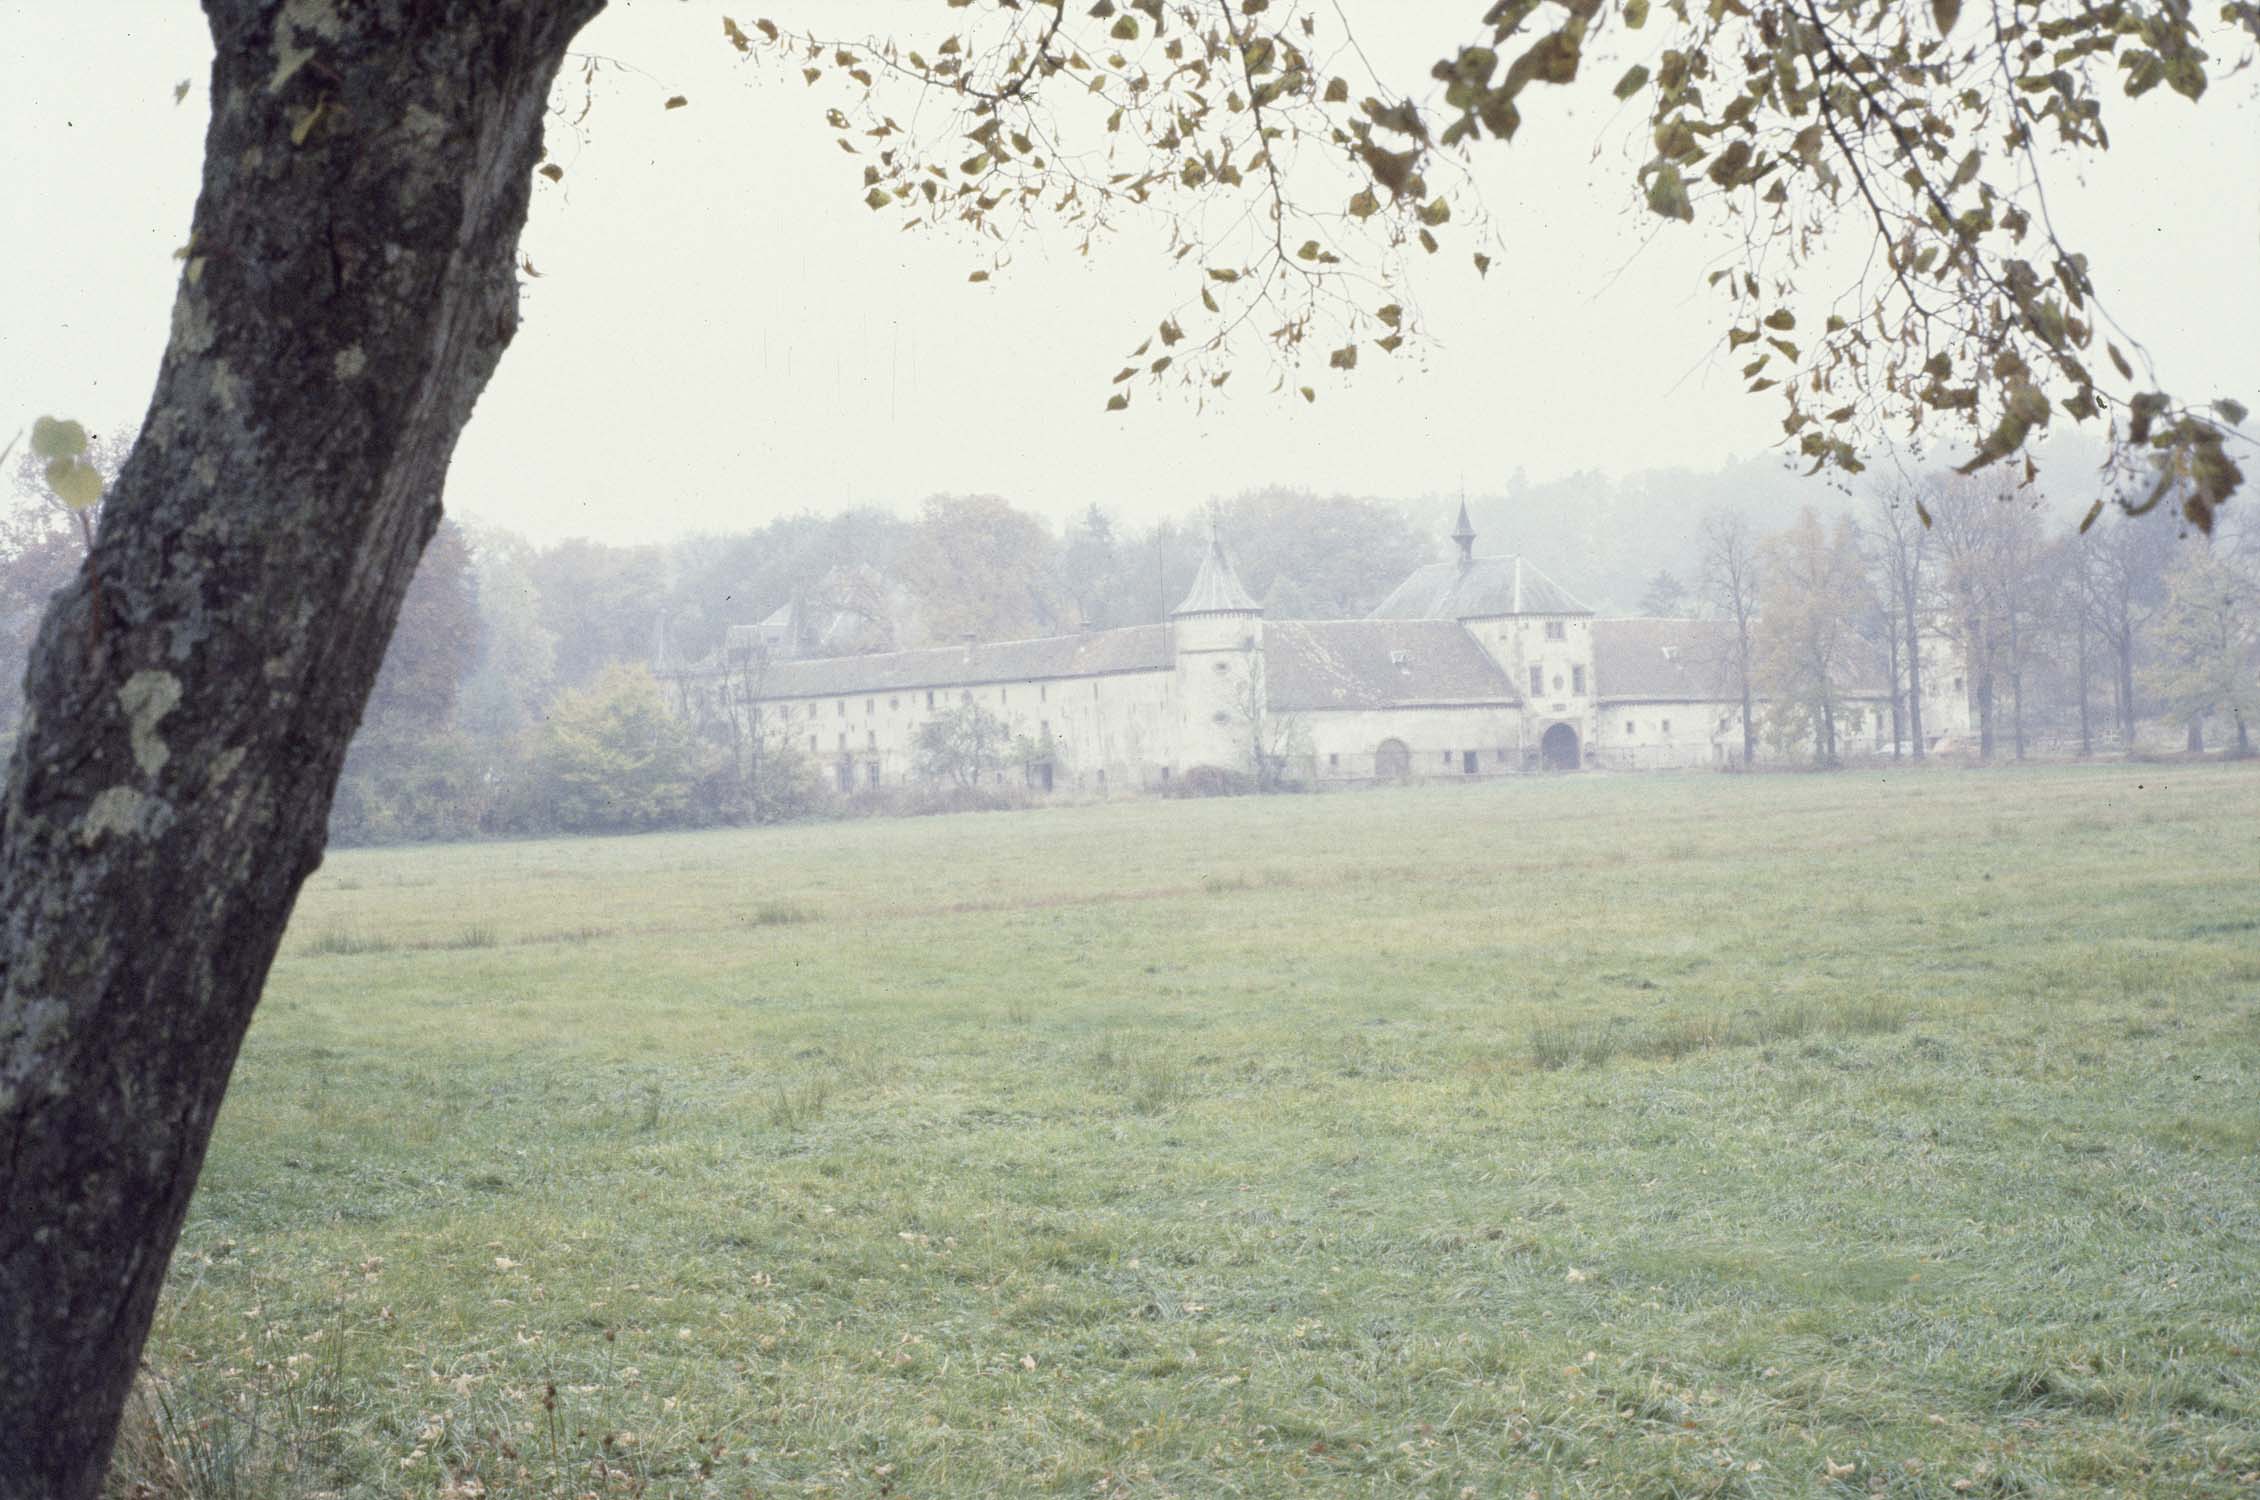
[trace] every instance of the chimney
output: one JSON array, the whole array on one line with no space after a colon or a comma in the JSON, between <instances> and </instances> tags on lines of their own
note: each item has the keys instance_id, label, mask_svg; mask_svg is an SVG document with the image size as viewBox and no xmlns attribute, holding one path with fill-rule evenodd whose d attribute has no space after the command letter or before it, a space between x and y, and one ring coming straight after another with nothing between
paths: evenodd
<instances>
[{"instance_id":1,"label":"chimney","mask_svg":"<svg viewBox=\"0 0 2260 1500\"><path fill-rule=\"evenodd\" d=\"M962 634L962 661L966 664L970 665L973 655L973 650L976 640L976 633L968 631Z\"/></svg>"}]
</instances>

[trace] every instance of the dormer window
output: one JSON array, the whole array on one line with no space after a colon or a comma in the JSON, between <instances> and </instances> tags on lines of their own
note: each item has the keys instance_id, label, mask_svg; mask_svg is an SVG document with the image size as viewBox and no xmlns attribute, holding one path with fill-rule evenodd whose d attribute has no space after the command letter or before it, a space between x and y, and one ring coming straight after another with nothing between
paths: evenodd
<instances>
[{"instance_id":1,"label":"dormer window","mask_svg":"<svg viewBox=\"0 0 2260 1500\"><path fill-rule=\"evenodd\" d=\"M1566 627L1564 622L1559 620L1550 620L1545 622L1544 633L1545 639L1553 641L1560 641L1566 639Z\"/></svg>"}]
</instances>

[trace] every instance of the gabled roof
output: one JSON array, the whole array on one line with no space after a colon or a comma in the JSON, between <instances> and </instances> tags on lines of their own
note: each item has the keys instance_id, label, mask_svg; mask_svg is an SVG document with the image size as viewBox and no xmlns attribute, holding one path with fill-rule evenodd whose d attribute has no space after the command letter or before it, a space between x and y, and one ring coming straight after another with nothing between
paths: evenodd
<instances>
[{"instance_id":1,"label":"gabled roof","mask_svg":"<svg viewBox=\"0 0 2260 1500\"><path fill-rule=\"evenodd\" d=\"M1669 617L1594 619L1592 629L1597 699L1601 701L1728 702L1740 699L1740 686L1735 661L1735 631L1732 622ZM1889 699L1890 693L1875 663L1855 661L1835 687L1843 697Z\"/></svg>"},{"instance_id":2,"label":"gabled roof","mask_svg":"<svg viewBox=\"0 0 2260 1500\"><path fill-rule=\"evenodd\" d=\"M1514 705L1521 701L1504 672L1465 629L1454 621L1362 621L1267 622L1263 634L1267 703L1274 712L1338 709L1375 709L1401 706Z\"/></svg>"},{"instance_id":3,"label":"gabled roof","mask_svg":"<svg viewBox=\"0 0 2260 1500\"><path fill-rule=\"evenodd\" d=\"M1233 612L1260 612L1261 607L1246 591L1223 554L1220 538L1213 537L1185 599L1172 613L1173 617L1198 613Z\"/></svg>"},{"instance_id":4,"label":"gabled roof","mask_svg":"<svg viewBox=\"0 0 2260 1500\"><path fill-rule=\"evenodd\" d=\"M1373 611L1371 618L1403 620L1459 620L1520 615L1589 615L1591 611L1545 574L1519 556L1510 555L1430 564L1415 571Z\"/></svg>"},{"instance_id":5,"label":"gabled roof","mask_svg":"<svg viewBox=\"0 0 2260 1500\"><path fill-rule=\"evenodd\" d=\"M1725 701L1739 698L1740 690L1735 664L1735 634L1732 622L1668 617L1595 619L1592 624L1595 684L1600 701Z\"/></svg>"},{"instance_id":6,"label":"gabled roof","mask_svg":"<svg viewBox=\"0 0 2260 1500\"><path fill-rule=\"evenodd\" d=\"M1169 669L1174 665L1166 626L1156 624L1033 639L854 656L773 662L759 683L764 698L817 697Z\"/></svg>"}]
</instances>

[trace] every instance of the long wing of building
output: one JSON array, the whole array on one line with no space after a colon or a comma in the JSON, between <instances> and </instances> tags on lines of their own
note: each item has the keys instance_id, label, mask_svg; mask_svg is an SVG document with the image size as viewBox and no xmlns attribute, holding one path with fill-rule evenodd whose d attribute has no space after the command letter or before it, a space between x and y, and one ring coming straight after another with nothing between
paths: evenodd
<instances>
[{"instance_id":1,"label":"long wing of building","mask_svg":"<svg viewBox=\"0 0 2260 1500\"><path fill-rule=\"evenodd\" d=\"M753 736L814 758L841 791L896 784L919 776L921 732L940 717L974 709L997 728L993 761L975 774L1041 789L1095 793L1158 788L1202 766L1243 776L1268 773L1315 785L1418 778L1495 776L1592 767L1624 770L1733 765L1744 755L1743 646L1730 622L1669 618L1600 618L1535 564L1516 555L1479 556L1464 504L1453 535L1457 557L1416 569L1365 620L1270 620L1238 579L1220 539L1213 536L1191 587L1166 623L1030 639L823 656L827 636L868 639L872 626L860 616L789 605L700 663L669 668L679 709L716 735ZM1892 686L1872 671L1835 686L1830 712L1840 745L1867 751L1890 748ZM1967 731L1968 705L1942 641L1927 677L1924 725L1936 737ZM1782 755L1799 753L1794 715L1768 719L1769 743Z\"/></svg>"}]
</instances>

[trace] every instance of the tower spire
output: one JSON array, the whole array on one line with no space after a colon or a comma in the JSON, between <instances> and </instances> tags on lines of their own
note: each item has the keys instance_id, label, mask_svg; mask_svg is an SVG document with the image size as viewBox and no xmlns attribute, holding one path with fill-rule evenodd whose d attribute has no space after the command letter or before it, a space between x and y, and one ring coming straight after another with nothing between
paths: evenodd
<instances>
[{"instance_id":1,"label":"tower spire","mask_svg":"<svg viewBox=\"0 0 2260 1500\"><path fill-rule=\"evenodd\" d=\"M1463 571L1471 567L1474 559L1473 550L1476 534L1472 525L1463 493L1459 509L1456 528L1452 535L1459 548L1459 566Z\"/></svg>"},{"instance_id":2,"label":"tower spire","mask_svg":"<svg viewBox=\"0 0 2260 1500\"><path fill-rule=\"evenodd\" d=\"M1221 540L1220 518L1212 510L1210 544L1186 598L1172 613L1172 617L1196 613L1261 613L1261 607L1247 592L1237 577L1224 553Z\"/></svg>"}]
</instances>

